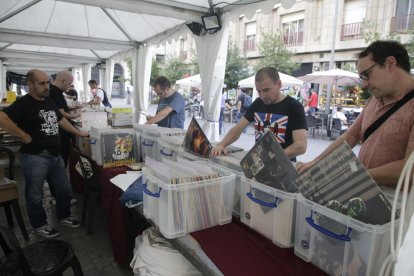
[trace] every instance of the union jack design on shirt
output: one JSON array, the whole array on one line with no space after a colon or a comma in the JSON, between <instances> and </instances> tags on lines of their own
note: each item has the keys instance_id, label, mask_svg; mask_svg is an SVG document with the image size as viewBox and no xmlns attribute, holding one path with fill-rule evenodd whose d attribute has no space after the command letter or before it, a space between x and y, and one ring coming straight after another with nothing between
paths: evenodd
<instances>
[{"instance_id":1,"label":"union jack design on shirt","mask_svg":"<svg viewBox=\"0 0 414 276\"><path fill-rule=\"evenodd\" d=\"M255 137L256 141L265 133L268 131L274 133L279 143L283 144L286 140L286 130L288 122L288 116L284 115L275 114L269 113L254 113L254 117L255 121L254 123L255 131Z\"/></svg>"}]
</instances>

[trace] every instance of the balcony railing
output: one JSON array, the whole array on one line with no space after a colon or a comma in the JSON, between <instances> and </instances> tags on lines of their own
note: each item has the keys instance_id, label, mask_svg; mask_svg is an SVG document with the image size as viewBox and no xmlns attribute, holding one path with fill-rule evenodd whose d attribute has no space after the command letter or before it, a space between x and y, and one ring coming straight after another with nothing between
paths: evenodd
<instances>
[{"instance_id":1,"label":"balcony railing","mask_svg":"<svg viewBox=\"0 0 414 276\"><path fill-rule=\"evenodd\" d=\"M298 46L302 45L303 41L303 31L299 31L301 32L295 32L287 33L283 35L283 41L285 46Z\"/></svg>"},{"instance_id":2,"label":"balcony railing","mask_svg":"<svg viewBox=\"0 0 414 276\"><path fill-rule=\"evenodd\" d=\"M409 29L413 27L414 19L414 14L408 14L403 16L393 17L391 20L391 32L401 32L406 33Z\"/></svg>"},{"instance_id":3,"label":"balcony railing","mask_svg":"<svg viewBox=\"0 0 414 276\"><path fill-rule=\"evenodd\" d=\"M248 39L244 41L244 51L247 52L251 51L255 51L257 50L256 45L256 40L254 39Z\"/></svg>"},{"instance_id":4,"label":"balcony railing","mask_svg":"<svg viewBox=\"0 0 414 276\"><path fill-rule=\"evenodd\" d=\"M341 32L341 39L342 41L347 40L352 40L359 39L363 38L362 33L363 35L362 28L363 30L362 26L363 22L356 22L358 23L354 23L346 24L342 25Z\"/></svg>"}]
</instances>

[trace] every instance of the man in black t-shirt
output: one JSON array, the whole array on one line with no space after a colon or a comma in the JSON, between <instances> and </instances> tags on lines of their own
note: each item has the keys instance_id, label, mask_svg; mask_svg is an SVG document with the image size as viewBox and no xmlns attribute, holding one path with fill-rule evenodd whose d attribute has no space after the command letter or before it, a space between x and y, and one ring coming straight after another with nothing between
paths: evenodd
<instances>
[{"instance_id":1,"label":"man in black t-shirt","mask_svg":"<svg viewBox=\"0 0 414 276\"><path fill-rule=\"evenodd\" d=\"M43 193L43 187L45 180L56 190L56 215L61 225L72 227L79 227L80 223L71 216L70 203L72 192L60 152L59 125L69 132L79 136L88 136L88 132L80 132L67 121L58 110L52 100L48 97L49 91L49 82L47 74L37 69L33 69L28 72L26 76L29 93L18 100L0 112L0 127L12 135L20 138L23 143L20 149L20 161L25 181L25 192L27 213L35 235L49 238L57 236L59 232L48 225L46 213L42 205Z\"/></svg>"},{"instance_id":2,"label":"man in black t-shirt","mask_svg":"<svg viewBox=\"0 0 414 276\"><path fill-rule=\"evenodd\" d=\"M60 112L63 116L65 118L69 121L76 118L80 117L81 114L80 109L76 109L76 113L70 113L69 108L65 99L63 93L69 88L73 81L73 77L70 71L62 71L57 73L56 77L52 84L50 84L49 89L49 96L53 101ZM68 162L70 147L71 140L73 136L72 134L66 131L61 127L59 127L59 133L61 141L60 151L66 167Z\"/></svg>"},{"instance_id":3,"label":"man in black t-shirt","mask_svg":"<svg viewBox=\"0 0 414 276\"><path fill-rule=\"evenodd\" d=\"M276 69L271 67L266 67L259 70L255 77L255 82L259 97L252 103L238 123L231 129L220 143L212 149L211 156L220 156L222 153L227 154L225 147L231 144L239 138L243 130L247 127L250 122L254 123L256 141L267 131L271 131L274 133L287 156L293 160L299 155L305 153L307 145L306 123L304 110L301 104L296 100L289 96L284 95L280 91L282 84L278 73Z\"/></svg>"}]
</instances>

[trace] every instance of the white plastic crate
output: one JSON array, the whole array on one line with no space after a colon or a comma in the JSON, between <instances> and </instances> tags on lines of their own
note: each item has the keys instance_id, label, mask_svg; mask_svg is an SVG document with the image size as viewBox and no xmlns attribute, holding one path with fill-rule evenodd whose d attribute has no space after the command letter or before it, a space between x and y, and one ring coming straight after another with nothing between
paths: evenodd
<instances>
[{"instance_id":1,"label":"white plastic crate","mask_svg":"<svg viewBox=\"0 0 414 276\"><path fill-rule=\"evenodd\" d=\"M159 138L158 143L159 152L158 150L159 155L159 161L162 158L170 159L171 160L176 161L178 156L180 156L180 155L184 150L182 145L183 145L184 136L168 136L164 135Z\"/></svg>"},{"instance_id":2,"label":"white plastic crate","mask_svg":"<svg viewBox=\"0 0 414 276\"><path fill-rule=\"evenodd\" d=\"M297 203L294 253L305 261L310 262L331 275L378 275L381 267L390 252L390 233L391 227L390 223L383 225L373 225L364 223L339 213L326 207L305 199L302 195L298 195Z\"/></svg>"},{"instance_id":3,"label":"white plastic crate","mask_svg":"<svg viewBox=\"0 0 414 276\"><path fill-rule=\"evenodd\" d=\"M161 160L158 153L159 151L158 143L159 137L153 135L146 133L141 133L140 140L141 138L141 153L142 159L145 163L145 157L148 156L153 159L158 161L162 161Z\"/></svg>"},{"instance_id":4,"label":"white plastic crate","mask_svg":"<svg viewBox=\"0 0 414 276\"><path fill-rule=\"evenodd\" d=\"M105 112L95 112L91 111L93 112L82 112L81 114L82 130L85 131L91 131L91 127L103 128L108 127L108 122L107 113Z\"/></svg>"},{"instance_id":5,"label":"white plastic crate","mask_svg":"<svg viewBox=\"0 0 414 276\"><path fill-rule=\"evenodd\" d=\"M135 136L135 131L131 129L114 129L109 127L105 128L91 127L90 139L91 147L91 158L96 161L97 165L103 165L103 154L106 154L104 149L102 143L101 143L103 135L114 134L132 134L135 141L132 141L135 143L134 147L137 152L133 152L130 157L134 156L136 160L133 162L138 162L140 154L139 153L139 148L136 142L137 140Z\"/></svg>"},{"instance_id":6,"label":"white plastic crate","mask_svg":"<svg viewBox=\"0 0 414 276\"><path fill-rule=\"evenodd\" d=\"M236 175L235 184L235 189L233 205L233 214L240 217L240 193L241 179L244 175L243 171L240 165L241 160L247 152L245 151L232 153L226 156L211 157L211 162L212 162L229 170Z\"/></svg>"},{"instance_id":7,"label":"white plastic crate","mask_svg":"<svg viewBox=\"0 0 414 276\"><path fill-rule=\"evenodd\" d=\"M294 243L295 225L295 211L297 194L285 192L263 184L256 181L241 177L240 206L240 217L242 222L269 239L275 244L281 247L292 247Z\"/></svg>"},{"instance_id":8,"label":"white plastic crate","mask_svg":"<svg viewBox=\"0 0 414 276\"><path fill-rule=\"evenodd\" d=\"M162 181L150 173L146 167L143 168L144 180L144 194L143 199L144 215L155 223L163 235L168 239L179 237L189 233L218 225L222 225L231 222L232 216L232 212L235 176L232 173L207 162L199 161L207 166L212 166L213 170L219 173L219 177L214 179L196 181L179 184L170 184Z\"/></svg>"}]
</instances>

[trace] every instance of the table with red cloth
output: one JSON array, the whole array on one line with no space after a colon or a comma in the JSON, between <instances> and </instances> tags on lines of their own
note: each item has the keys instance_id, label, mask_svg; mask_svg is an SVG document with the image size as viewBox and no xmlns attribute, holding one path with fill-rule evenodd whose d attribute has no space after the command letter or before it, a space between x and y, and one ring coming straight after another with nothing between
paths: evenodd
<instances>
[{"instance_id":1,"label":"table with red cloth","mask_svg":"<svg viewBox=\"0 0 414 276\"><path fill-rule=\"evenodd\" d=\"M306 262L294 255L293 248L284 249L274 245L271 241L243 224L236 218L231 223L206 229L189 234L200 244L202 250L224 275L322 275L326 274L311 264ZM101 186L101 200L107 222L107 227L110 237L115 261L122 265L128 264L132 255L133 242L132 236L137 234L140 230L136 229L135 233L128 233L128 216L142 215L142 205L137 212L130 212L120 204L119 199L123 191L109 181L118 174L126 173L127 167L104 168L98 165L98 181ZM72 185L73 189L81 189L82 180L72 164L70 171ZM182 245L189 235L175 239ZM178 248L187 258L189 254L182 251L187 249ZM194 262L194 257L189 260Z\"/></svg>"},{"instance_id":2,"label":"table with red cloth","mask_svg":"<svg viewBox=\"0 0 414 276\"><path fill-rule=\"evenodd\" d=\"M121 265L129 264L132 255L133 239L140 230L138 226L137 228L132 230L128 229L128 218L130 215L128 212L128 208L122 206L119 201L119 198L123 192L122 190L110 182L110 179L129 170L126 166L110 168L104 168L101 166L97 166L97 180L101 188L101 202L104 212L106 220L107 228L110 238L113 251L113 255L116 262ZM83 185L82 176L74 169L78 159L75 152L71 149L69 163L69 174L73 191L76 193L83 194Z\"/></svg>"},{"instance_id":3,"label":"table with red cloth","mask_svg":"<svg viewBox=\"0 0 414 276\"><path fill-rule=\"evenodd\" d=\"M293 248L280 248L274 244L268 239L249 228L237 219L233 219L231 223L206 229L189 234L198 241L203 251L214 263L224 275L250 276L251 275L299 275L313 276L320 275L327 275L322 271L313 265L302 260L293 253Z\"/></svg>"},{"instance_id":4,"label":"table with red cloth","mask_svg":"<svg viewBox=\"0 0 414 276\"><path fill-rule=\"evenodd\" d=\"M303 276L312 276L327 275L326 273L310 263L304 261L295 255L292 248L280 248L271 241L248 227L237 218L233 217L231 223L217 226L191 233L181 237L169 240L174 247L179 251L204 275L230 275L245 276L258 275ZM134 209L139 213L143 214L143 208L141 204ZM149 220L153 226L153 221ZM198 242L198 246L193 244Z\"/></svg>"}]
</instances>

